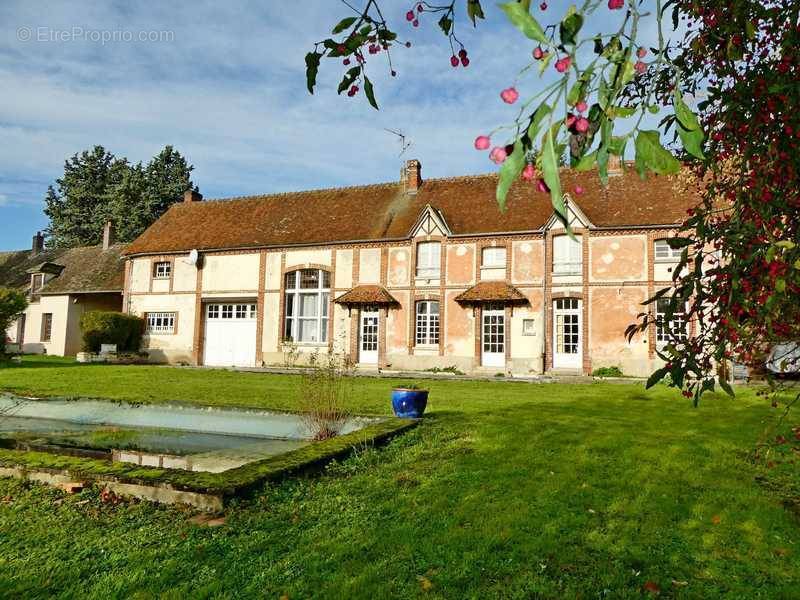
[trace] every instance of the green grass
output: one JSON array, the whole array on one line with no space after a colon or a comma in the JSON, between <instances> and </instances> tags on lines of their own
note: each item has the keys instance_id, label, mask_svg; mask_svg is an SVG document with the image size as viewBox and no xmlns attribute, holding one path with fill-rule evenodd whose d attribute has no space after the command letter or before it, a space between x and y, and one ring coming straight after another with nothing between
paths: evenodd
<instances>
[{"instance_id":1,"label":"green grass","mask_svg":"<svg viewBox=\"0 0 800 600\"><path fill-rule=\"evenodd\" d=\"M800 519L782 504L797 488L798 468L783 467L780 480L749 460L749 453L774 419L772 410L750 390L741 390L735 399L709 395L696 410L676 392L661 385L647 392L638 384L537 385L494 381L425 381L430 393L429 413L419 426L379 449L367 448L315 475L271 483L226 511L227 525L212 529L190 524L191 511L139 502L110 507L99 503L96 489L66 497L51 488L0 478L0 597L144 597L306 597L640 598L645 581L656 582L663 597L797 598L800 581ZM27 359L22 366L0 369L0 388L46 395L89 396L152 402L179 401L285 409L296 407L295 377L153 367L73 366L57 361ZM391 380L359 379L351 406L361 413L388 414Z\"/></svg>"}]
</instances>

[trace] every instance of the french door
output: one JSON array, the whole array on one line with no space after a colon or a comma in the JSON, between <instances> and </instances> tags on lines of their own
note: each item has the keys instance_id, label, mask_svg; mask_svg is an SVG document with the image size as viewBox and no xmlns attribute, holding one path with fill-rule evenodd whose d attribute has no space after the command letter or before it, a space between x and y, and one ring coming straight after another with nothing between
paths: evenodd
<instances>
[{"instance_id":1,"label":"french door","mask_svg":"<svg viewBox=\"0 0 800 600\"><path fill-rule=\"evenodd\" d=\"M501 368L505 367L505 347L506 341L505 310L502 305L487 304L482 311L482 348L481 365L487 367L497 367Z\"/></svg>"},{"instance_id":2,"label":"french door","mask_svg":"<svg viewBox=\"0 0 800 600\"><path fill-rule=\"evenodd\" d=\"M366 364L378 364L378 342L379 344L378 327L379 315L378 308L372 307L364 307L360 313L359 340L359 363Z\"/></svg>"},{"instance_id":3,"label":"french door","mask_svg":"<svg viewBox=\"0 0 800 600\"><path fill-rule=\"evenodd\" d=\"M553 368L581 369L582 365L582 336L581 329L582 313L581 300L573 298L563 298L554 300L553 313L553 350Z\"/></svg>"}]
</instances>

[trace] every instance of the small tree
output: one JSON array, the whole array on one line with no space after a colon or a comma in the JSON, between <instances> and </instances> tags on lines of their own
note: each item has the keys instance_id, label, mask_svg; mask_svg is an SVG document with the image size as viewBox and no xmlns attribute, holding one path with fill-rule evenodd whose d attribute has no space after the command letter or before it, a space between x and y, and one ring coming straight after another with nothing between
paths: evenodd
<instances>
[{"instance_id":1,"label":"small tree","mask_svg":"<svg viewBox=\"0 0 800 600\"><path fill-rule=\"evenodd\" d=\"M23 293L13 289L5 288L0 288L0 356L5 354L6 331L9 327L27 307L27 299Z\"/></svg>"},{"instance_id":2,"label":"small tree","mask_svg":"<svg viewBox=\"0 0 800 600\"><path fill-rule=\"evenodd\" d=\"M309 359L309 369L303 376L299 387L301 418L313 439L319 441L338 436L352 415L346 404L353 391L353 377L356 366L348 354L332 351L321 358L318 353L313 353Z\"/></svg>"}]
</instances>

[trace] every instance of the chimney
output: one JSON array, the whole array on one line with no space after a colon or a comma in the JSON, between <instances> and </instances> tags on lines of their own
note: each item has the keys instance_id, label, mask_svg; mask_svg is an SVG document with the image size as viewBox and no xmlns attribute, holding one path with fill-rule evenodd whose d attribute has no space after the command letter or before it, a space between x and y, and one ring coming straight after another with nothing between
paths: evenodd
<instances>
[{"instance_id":1,"label":"chimney","mask_svg":"<svg viewBox=\"0 0 800 600\"><path fill-rule=\"evenodd\" d=\"M115 243L115 232L112 220L108 220L105 224L103 234L103 250L106 251Z\"/></svg>"},{"instance_id":2,"label":"chimney","mask_svg":"<svg viewBox=\"0 0 800 600\"><path fill-rule=\"evenodd\" d=\"M407 160L402 181L405 185L405 190L410 193L416 193L418 190L422 182L421 171L422 167L420 162L417 159Z\"/></svg>"},{"instance_id":3,"label":"chimney","mask_svg":"<svg viewBox=\"0 0 800 600\"><path fill-rule=\"evenodd\" d=\"M188 203L199 202L202 200L203 196L197 190L189 189L184 192L184 203Z\"/></svg>"},{"instance_id":4,"label":"chimney","mask_svg":"<svg viewBox=\"0 0 800 600\"><path fill-rule=\"evenodd\" d=\"M42 253L44 250L44 237L41 232L37 232L35 236L33 236L32 243L32 257Z\"/></svg>"},{"instance_id":5,"label":"chimney","mask_svg":"<svg viewBox=\"0 0 800 600\"><path fill-rule=\"evenodd\" d=\"M607 166L608 176L617 176L622 175L622 160L620 156L609 154Z\"/></svg>"}]
</instances>

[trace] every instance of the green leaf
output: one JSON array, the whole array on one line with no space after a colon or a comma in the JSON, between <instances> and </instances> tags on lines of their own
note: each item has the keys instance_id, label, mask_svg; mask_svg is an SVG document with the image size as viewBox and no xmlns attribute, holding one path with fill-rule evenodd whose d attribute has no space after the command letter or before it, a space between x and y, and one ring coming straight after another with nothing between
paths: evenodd
<instances>
[{"instance_id":1,"label":"green leaf","mask_svg":"<svg viewBox=\"0 0 800 600\"><path fill-rule=\"evenodd\" d=\"M584 21L583 17L580 13L572 12L561 21L559 28L560 37L562 44L575 44L576 37L582 26Z\"/></svg>"},{"instance_id":2,"label":"green leaf","mask_svg":"<svg viewBox=\"0 0 800 600\"><path fill-rule=\"evenodd\" d=\"M618 117L623 118L627 118L635 114L637 109L634 107L624 107L614 106L608 108L607 111L609 118L614 118Z\"/></svg>"},{"instance_id":3,"label":"green leaf","mask_svg":"<svg viewBox=\"0 0 800 600\"><path fill-rule=\"evenodd\" d=\"M658 369L649 376L646 383L645 389L648 389L652 387L665 377L668 372L668 367L663 367Z\"/></svg>"},{"instance_id":4,"label":"green leaf","mask_svg":"<svg viewBox=\"0 0 800 600\"><path fill-rule=\"evenodd\" d=\"M658 131L650 130L643 130L638 133L635 142L637 169L639 169L640 163L652 171L661 175L678 173L680 169L680 163L672 154L661 145Z\"/></svg>"},{"instance_id":5,"label":"green leaf","mask_svg":"<svg viewBox=\"0 0 800 600\"><path fill-rule=\"evenodd\" d=\"M674 105L675 113L679 123L688 131L700 130L700 124L696 116L689 108L684 101L681 93L676 83L674 95Z\"/></svg>"},{"instance_id":6,"label":"green leaf","mask_svg":"<svg viewBox=\"0 0 800 600\"><path fill-rule=\"evenodd\" d=\"M357 21L357 17L348 17L343 19L336 25L332 31L332 34L336 34L340 33L351 26Z\"/></svg>"},{"instance_id":7,"label":"green leaf","mask_svg":"<svg viewBox=\"0 0 800 600\"><path fill-rule=\"evenodd\" d=\"M453 22L445 13L438 22L438 25L445 35L449 35Z\"/></svg>"},{"instance_id":8,"label":"green leaf","mask_svg":"<svg viewBox=\"0 0 800 600\"><path fill-rule=\"evenodd\" d=\"M592 168L597 158L597 151L590 153L583 156L578 162L573 165L573 169L577 171L586 171Z\"/></svg>"},{"instance_id":9,"label":"green leaf","mask_svg":"<svg viewBox=\"0 0 800 600\"><path fill-rule=\"evenodd\" d=\"M658 114L660 110L659 106L654 104L647 107L647 110L652 114Z\"/></svg>"},{"instance_id":10,"label":"green leaf","mask_svg":"<svg viewBox=\"0 0 800 600\"><path fill-rule=\"evenodd\" d=\"M669 247L676 250L690 246L693 242L692 238L682 237L673 237L671 238L667 238L666 241Z\"/></svg>"},{"instance_id":11,"label":"green leaf","mask_svg":"<svg viewBox=\"0 0 800 600\"><path fill-rule=\"evenodd\" d=\"M539 129L543 120L552 110L548 104L542 103L531 116L530 123L527 130L527 134L530 140L534 140L538 134Z\"/></svg>"},{"instance_id":12,"label":"green leaf","mask_svg":"<svg viewBox=\"0 0 800 600\"><path fill-rule=\"evenodd\" d=\"M374 94L373 84L365 74L364 77L364 88L365 94L371 106L377 110L379 109Z\"/></svg>"},{"instance_id":13,"label":"green leaf","mask_svg":"<svg viewBox=\"0 0 800 600\"><path fill-rule=\"evenodd\" d=\"M528 38L543 44L548 44L549 42L542 28L538 22L523 5L515 0L498 5L505 13L510 22L522 32Z\"/></svg>"},{"instance_id":14,"label":"green leaf","mask_svg":"<svg viewBox=\"0 0 800 600\"><path fill-rule=\"evenodd\" d=\"M321 58L322 54L315 52L309 52L305 58L306 68L307 88L309 93L313 94Z\"/></svg>"},{"instance_id":15,"label":"green leaf","mask_svg":"<svg viewBox=\"0 0 800 600\"><path fill-rule=\"evenodd\" d=\"M789 240L782 240L775 243L775 246L786 249L790 250L795 248L797 246L796 245L793 241Z\"/></svg>"},{"instance_id":16,"label":"green leaf","mask_svg":"<svg viewBox=\"0 0 800 600\"><path fill-rule=\"evenodd\" d=\"M339 95L346 89L352 85L361 71L361 66L355 66L347 71L339 85L337 91Z\"/></svg>"},{"instance_id":17,"label":"green leaf","mask_svg":"<svg viewBox=\"0 0 800 600\"><path fill-rule=\"evenodd\" d=\"M627 142L627 136L612 136L608 144L608 152L615 155L619 156L623 156L624 152Z\"/></svg>"},{"instance_id":18,"label":"green leaf","mask_svg":"<svg viewBox=\"0 0 800 600\"><path fill-rule=\"evenodd\" d=\"M526 163L525 159L526 155L525 150L521 141L517 140L514 145L512 153L506 159L502 164L499 174L499 179L496 191L496 199L501 210L505 212L506 206L506 197L509 190L514 181L518 178Z\"/></svg>"},{"instance_id":19,"label":"green leaf","mask_svg":"<svg viewBox=\"0 0 800 600\"><path fill-rule=\"evenodd\" d=\"M703 147L704 135L701 129L689 130L685 129L680 123L676 123L676 129L685 150L694 157L701 159L705 158L702 147Z\"/></svg>"},{"instance_id":20,"label":"green leaf","mask_svg":"<svg viewBox=\"0 0 800 600\"><path fill-rule=\"evenodd\" d=\"M718 378L718 382L722 390L731 397L735 397L735 393L729 383L722 377Z\"/></svg>"},{"instance_id":21,"label":"green leaf","mask_svg":"<svg viewBox=\"0 0 800 600\"><path fill-rule=\"evenodd\" d=\"M468 16L471 20L473 22L473 26L476 26L476 19L485 19L485 16L479 0L468 0L467 5L467 12Z\"/></svg>"},{"instance_id":22,"label":"green leaf","mask_svg":"<svg viewBox=\"0 0 800 600\"><path fill-rule=\"evenodd\" d=\"M554 133L551 127L545 135L545 141L542 151L541 162L544 181L550 189L552 205L559 219L565 225L567 233L575 240L575 237L569 226L567 211L563 199L561 190L558 160L555 150L554 139Z\"/></svg>"},{"instance_id":23,"label":"green leaf","mask_svg":"<svg viewBox=\"0 0 800 600\"><path fill-rule=\"evenodd\" d=\"M552 60L553 56L553 52L548 52L539 62L539 72L540 76L545 71Z\"/></svg>"},{"instance_id":24,"label":"green leaf","mask_svg":"<svg viewBox=\"0 0 800 600\"><path fill-rule=\"evenodd\" d=\"M777 278L775 281L775 288L776 292L781 293L785 292L786 288L786 283L785 279L781 278Z\"/></svg>"}]
</instances>

